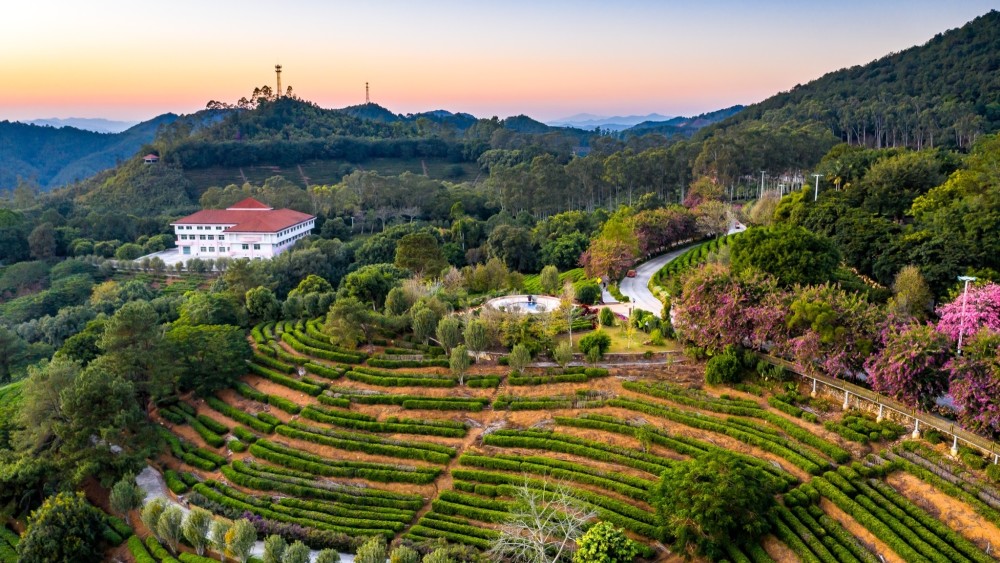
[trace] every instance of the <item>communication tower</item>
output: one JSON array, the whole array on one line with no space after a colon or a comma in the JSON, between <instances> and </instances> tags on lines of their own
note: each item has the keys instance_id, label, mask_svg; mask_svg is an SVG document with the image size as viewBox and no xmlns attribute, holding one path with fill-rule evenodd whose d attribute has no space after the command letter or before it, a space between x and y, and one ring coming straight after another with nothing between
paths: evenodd
<instances>
[{"instance_id":1,"label":"communication tower","mask_svg":"<svg viewBox=\"0 0 1000 563\"><path fill-rule=\"evenodd\" d=\"M366 90L366 105L369 104L370 104L369 87L369 83L367 81L365 86Z\"/></svg>"},{"instance_id":2,"label":"communication tower","mask_svg":"<svg viewBox=\"0 0 1000 563\"><path fill-rule=\"evenodd\" d=\"M281 77L282 65L276 63L275 69L277 80L277 84L276 97L281 97L282 93L281 81Z\"/></svg>"}]
</instances>

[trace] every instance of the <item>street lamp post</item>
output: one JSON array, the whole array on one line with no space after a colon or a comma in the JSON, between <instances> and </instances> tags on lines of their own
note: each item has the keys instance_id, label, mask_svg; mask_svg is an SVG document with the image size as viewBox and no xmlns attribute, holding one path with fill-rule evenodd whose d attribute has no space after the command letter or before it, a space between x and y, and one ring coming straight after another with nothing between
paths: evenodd
<instances>
[{"instance_id":1,"label":"street lamp post","mask_svg":"<svg viewBox=\"0 0 1000 563\"><path fill-rule=\"evenodd\" d=\"M822 174L812 174L815 178L814 202L818 200L818 186L819 178L823 176Z\"/></svg>"},{"instance_id":2,"label":"street lamp post","mask_svg":"<svg viewBox=\"0 0 1000 563\"><path fill-rule=\"evenodd\" d=\"M976 281L977 277L967 276L959 276L957 280L964 282L963 302L962 302L960 326L958 340L957 355L961 356L966 310L968 289L970 281Z\"/></svg>"}]
</instances>

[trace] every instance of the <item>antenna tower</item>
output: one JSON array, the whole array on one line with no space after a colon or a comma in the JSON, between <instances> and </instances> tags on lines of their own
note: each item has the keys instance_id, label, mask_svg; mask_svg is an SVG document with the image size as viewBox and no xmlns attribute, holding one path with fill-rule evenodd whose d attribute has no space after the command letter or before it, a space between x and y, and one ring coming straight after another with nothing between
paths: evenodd
<instances>
[{"instance_id":1,"label":"antenna tower","mask_svg":"<svg viewBox=\"0 0 1000 563\"><path fill-rule=\"evenodd\" d=\"M367 81L365 86L366 90L366 105L369 104L370 104L369 87L369 83Z\"/></svg>"},{"instance_id":2,"label":"antenna tower","mask_svg":"<svg viewBox=\"0 0 1000 563\"><path fill-rule=\"evenodd\" d=\"M281 82L281 77L282 65L276 63L275 70L277 79L277 83L276 98L281 97L282 93Z\"/></svg>"}]
</instances>

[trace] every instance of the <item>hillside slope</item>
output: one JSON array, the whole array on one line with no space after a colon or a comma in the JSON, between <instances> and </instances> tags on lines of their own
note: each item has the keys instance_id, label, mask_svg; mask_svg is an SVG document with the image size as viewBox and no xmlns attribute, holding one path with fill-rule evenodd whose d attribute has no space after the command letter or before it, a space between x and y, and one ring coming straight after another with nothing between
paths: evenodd
<instances>
[{"instance_id":1,"label":"hillside slope","mask_svg":"<svg viewBox=\"0 0 1000 563\"><path fill-rule=\"evenodd\" d=\"M177 115L168 113L137 125L117 134L105 134L68 127L57 128L4 121L0 123L0 190L16 187L18 178L35 181L44 189L51 189L85 178L112 167L118 162L132 156L144 145L152 142L160 125L172 122L177 119Z\"/></svg>"},{"instance_id":2,"label":"hillside slope","mask_svg":"<svg viewBox=\"0 0 1000 563\"><path fill-rule=\"evenodd\" d=\"M817 121L825 126L843 141L875 147L904 145L918 148L943 144L963 148L969 146L977 134L994 132L1000 129L1000 100L996 94L1000 87L1000 12L992 11L959 28L938 34L923 45L890 54L863 66L856 66L831 72L816 80L771 97L706 130L706 136L734 128L753 128L752 123L801 125Z\"/></svg>"}]
</instances>

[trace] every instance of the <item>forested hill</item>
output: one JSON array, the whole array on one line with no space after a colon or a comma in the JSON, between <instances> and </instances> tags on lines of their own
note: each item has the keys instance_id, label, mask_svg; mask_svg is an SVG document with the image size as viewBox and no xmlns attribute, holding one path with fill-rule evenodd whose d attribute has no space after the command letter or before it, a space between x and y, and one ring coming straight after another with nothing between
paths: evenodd
<instances>
[{"instance_id":1,"label":"forested hill","mask_svg":"<svg viewBox=\"0 0 1000 563\"><path fill-rule=\"evenodd\" d=\"M143 145L152 142L161 124L170 123L177 119L176 115L168 113L137 125L121 133L113 134L98 133L69 127L56 128L4 121L0 123L0 190L12 189L16 186L18 178L36 182L44 189L55 188L90 176L134 155Z\"/></svg>"},{"instance_id":2,"label":"forested hill","mask_svg":"<svg viewBox=\"0 0 1000 563\"><path fill-rule=\"evenodd\" d=\"M816 80L771 97L704 131L702 135L713 135L735 129L749 130L762 125L785 124L789 125L822 124L843 141L875 148L901 145L916 148L944 145L967 149L978 134L996 132L1000 126L1000 13L992 10L959 28L938 34L925 44L883 57L868 64L831 72Z\"/></svg>"},{"instance_id":3,"label":"forested hill","mask_svg":"<svg viewBox=\"0 0 1000 563\"><path fill-rule=\"evenodd\" d=\"M677 117L664 121L644 121L623 131L623 136L639 136L653 133L668 136L679 134L690 136L695 132L702 128L737 114L744 109L744 105L735 105L728 108L702 114L692 117Z\"/></svg>"}]
</instances>

